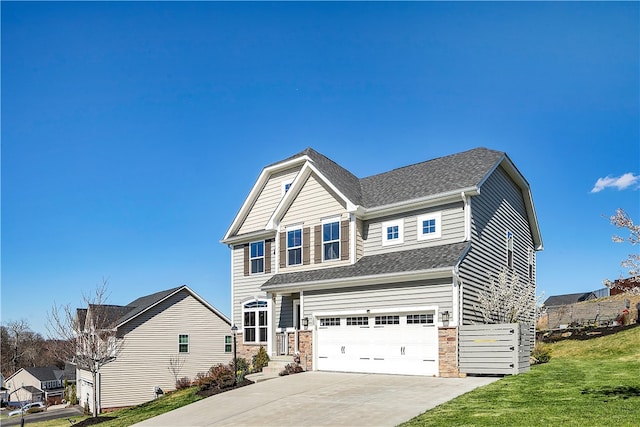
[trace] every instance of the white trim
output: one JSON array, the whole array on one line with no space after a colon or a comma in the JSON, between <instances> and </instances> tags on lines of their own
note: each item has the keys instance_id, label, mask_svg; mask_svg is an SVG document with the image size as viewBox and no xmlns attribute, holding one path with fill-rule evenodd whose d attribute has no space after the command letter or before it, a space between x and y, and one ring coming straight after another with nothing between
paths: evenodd
<instances>
[{"instance_id":1,"label":"white trim","mask_svg":"<svg viewBox=\"0 0 640 427\"><path fill-rule=\"evenodd\" d=\"M287 191L291 189L291 186L295 178L292 179L284 180L281 181L281 196L284 196L287 192ZM288 184L289 188L289 189L286 188Z\"/></svg>"},{"instance_id":2,"label":"white trim","mask_svg":"<svg viewBox=\"0 0 640 427\"><path fill-rule=\"evenodd\" d=\"M355 264L356 260L356 256L357 252L356 253L357 239L357 221L355 215L352 213L349 214L349 219L350 245L349 249L350 255L350 264Z\"/></svg>"},{"instance_id":3,"label":"white trim","mask_svg":"<svg viewBox=\"0 0 640 427\"><path fill-rule=\"evenodd\" d=\"M395 220L386 221L381 223L381 236L382 240L381 244L384 246L403 244L404 240L404 219L399 219ZM388 239L387 228L390 227L395 227L396 225L398 228L398 239Z\"/></svg>"},{"instance_id":4,"label":"white trim","mask_svg":"<svg viewBox=\"0 0 640 427\"><path fill-rule=\"evenodd\" d=\"M288 226L284 229L285 234L285 255L286 267L297 266L303 265L304 261L303 262L304 240L304 234L303 225L299 224ZM291 249L300 249L300 263L296 264L289 264L289 259L288 252L289 254L288 237L289 232L297 231L300 230L300 246L293 246Z\"/></svg>"},{"instance_id":5,"label":"white trim","mask_svg":"<svg viewBox=\"0 0 640 427\"><path fill-rule=\"evenodd\" d=\"M321 262L335 262L341 260L342 252L343 248L341 243L342 231L341 223L342 219L340 215L324 219L321 222L321 234L320 238L321 256ZM334 224L337 223L338 227L338 238L325 242L324 239L324 225L329 224ZM324 247L325 243L335 243L338 242L338 254L337 258L331 259L325 259L325 252Z\"/></svg>"},{"instance_id":6,"label":"white trim","mask_svg":"<svg viewBox=\"0 0 640 427\"><path fill-rule=\"evenodd\" d=\"M467 241L471 240L471 197L462 192L461 194L464 202L464 240Z\"/></svg>"},{"instance_id":7,"label":"white trim","mask_svg":"<svg viewBox=\"0 0 640 427\"><path fill-rule=\"evenodd\" d=\"M426 240L437 239L441 238L442 228L442 215L440 211L417 216L416 222L417 230L417 240ZM435 224L435 231L432 233L423 234L423 222L428 220L434 220Z\"/></svg>"},{"instance_id":8,"label":"white trim","mask_svg":"<svg viewBox=\"0 0 640 427\"><path fill-rule=\"evenodd\" d=\"M401 314L417 312L432 311L436 314L438 314L439 308L436 304L431 306L412 306L396 307L367 309L351 310L339 310L315 312L311 315L316 319L320 317L334 317L354 315L370 315L396 313ZM434 318L434 325L435 323L436 318Z\"/></svg>"},{"instance_id":9,"label":"white trim","mask_svg":"<svg viewBox=\"0 0 640 427\"><path fill-rule=\"evenodd\" d=\"M360 285L368 285L396 283L421 280L451 277L453 274L453 267L444 267L441 268L400 273L381 274L358 277L350 277L317 281L302 282L279 285L272 286L264 290L268 291L285 292L298 292L302 290L310 290L329 289L339 287L350 287Z\"/></svg>"},{"instance_id":10,"label":"white trim","mask_svg":"<svg viewBox=\"0 0 640 427\"><path fill-rule=\"evenodd\" d=\"M258 275L264 275L266 271L266 240L258 240L256 241L249 242L249 255L248 259L249 267L249 276ZM252 258L251 253L251 245L258 243L262 243L263 254L262 257L259 257ZM252 260L262 258L263 262L263 270L258 272L252 272Z\"/></svg>"}]
</instances>

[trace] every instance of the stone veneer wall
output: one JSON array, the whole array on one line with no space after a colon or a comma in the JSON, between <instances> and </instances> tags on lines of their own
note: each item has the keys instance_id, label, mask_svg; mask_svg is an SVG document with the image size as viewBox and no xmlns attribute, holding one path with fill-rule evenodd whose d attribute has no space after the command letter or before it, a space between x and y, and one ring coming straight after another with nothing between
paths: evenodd
<instances>
[{"instance_id":1,"label":"stone veneer wall","mask_svg":"<svg viewBox=\"0 0 640 427\"><path fill-rule=\"evenodd\" d=\"M237 344L237 358L242 358L246 359L249 364L252 364L253 356L257 354L261 346L261 345L252 344L250 345L244 345L243 338L243 334L237 332L236 336ZM266 345L262 345L264 346L266 351ZM233 353L231 357L233 359Z\"/></svg>"},{"instance_id":2,"label":"stone veneer wall","mask_svg":"<svg viewBox=\"0 0 640 427\"><path fill-rule=\"evenodd\" d=\"M458 367L457 352L457 328L439 328L438 333L439 359L439 375L442 377L457 377L464 376L464 374L460 374Z\"/></svg>"},{"instance_id":3,"label":"stone veneer wall","mask_svg":"<svg viewBox=\"0 0 640 427\"><path fill-rule=\"evenodd\" d=\"M300 356L300 364L307 372L313 369L312 335L312 331L308 330L299 330L298 344ZM295 354L295 333L288 333L288 350L291 355Z\"/></svg>"}]
</instances>

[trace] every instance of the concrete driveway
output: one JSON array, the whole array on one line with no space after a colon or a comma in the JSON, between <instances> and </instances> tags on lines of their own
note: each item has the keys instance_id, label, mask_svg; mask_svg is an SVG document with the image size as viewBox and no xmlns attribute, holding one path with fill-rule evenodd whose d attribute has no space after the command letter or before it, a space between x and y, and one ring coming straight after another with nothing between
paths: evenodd
<instances>
[{"instance_id":1,"label":"concrete driveway","mask_svg":"<svg viewBox=\"0 0 640 427\"><path fill-rule=\"evenodd\" d=\"M323 372L305 372L264 381L210 397L140 423L135 426L358 426L395 426L416 416L427 410L476 388L490 383L499 379L486 377L444 378Z\"/></svg>"}]
</instances>

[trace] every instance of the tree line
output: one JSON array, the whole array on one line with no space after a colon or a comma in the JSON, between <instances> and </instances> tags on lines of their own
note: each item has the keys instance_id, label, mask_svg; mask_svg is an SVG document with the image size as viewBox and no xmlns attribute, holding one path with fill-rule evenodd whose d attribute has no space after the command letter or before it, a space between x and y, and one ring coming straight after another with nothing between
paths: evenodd
<instances>
[{"instance_id":1,"label":"tree line","mask_svg":"<svg viewBox=\"0 0 640 427\"><path fill-rule=\"evenodd\" d=\"M11 320L0 326L0 350L1 372L5 379L20 369L27 367L52 366L57 366L62 369L64 368L64 361L59 360L55 355L54 349L57 344L55 340L50 340L46 339L39 333L32 331L27 320L22 319L20 320Z\"/></svg>"}]
</instances>

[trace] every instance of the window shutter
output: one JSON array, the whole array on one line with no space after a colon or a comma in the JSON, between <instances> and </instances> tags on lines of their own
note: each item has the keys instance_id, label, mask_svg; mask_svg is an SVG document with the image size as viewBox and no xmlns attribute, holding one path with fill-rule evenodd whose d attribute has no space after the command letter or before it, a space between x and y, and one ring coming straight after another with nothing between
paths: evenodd
<instances>
[{"instance_id":1,"label":"window shutter","mask_svg":"<svg viewBox=\"0 0 640 427\"><path fill-rule=\"evenodd\" d=\"M314 228L314 263L318 264L322 262L322 225L316 225Z\"/></svg>"},{"instance_id":2,"label":"window shutter","mask_svg":"<svg viewBox=\"0 0 640 427\"><path fill-rule=\"evenodd\" d=\"M348 260L349 258L349 228L349 222L350 221L346 220L341 221L340 242L340 260Z\"/></svg>"},{"instance_id":3,"label":"window shutter","mask_svg":"<svg viewBox=\"0 0 640 427\"><path fill-rule=\"evenodd\" d=\"M302 251L303 265L307 265L310 264L310 229L310 227L303 228L303 247Z\"/></svg>"},{"instance_id":4,"label":"window shutter","mask_svg":"<svg viewBox=\"0 0 640 427\"><path fill-rule=\"evenodd\" d=\"M244 247L244 276L248 276L249 274L249 262L250 264L249 255L249 244L245 244Z\"/></svg>"},{"instance_id":5,"label":"window shutter","mask_svg":"<svg viewBox=\"0 0 640 427\"><path fill-rule=\"evenodd\" d=\"M286 231L284 231L280 233L280 247L279 251L280 255L280 259L279 262L280 268L285 268L286 266Z\"/></svg>"},{"instance_id":6,"label":"window shutter","mask_svg":"<svg viewBox=\"0 0 640 427\"><path fill-rule=\"evenodd\" d=\"M265 250L264 254L265 258L264 260L265 264L264 269L265 273L271 273L271 241L270 239L265 241Z\"/></svg>"}]
</instances>

